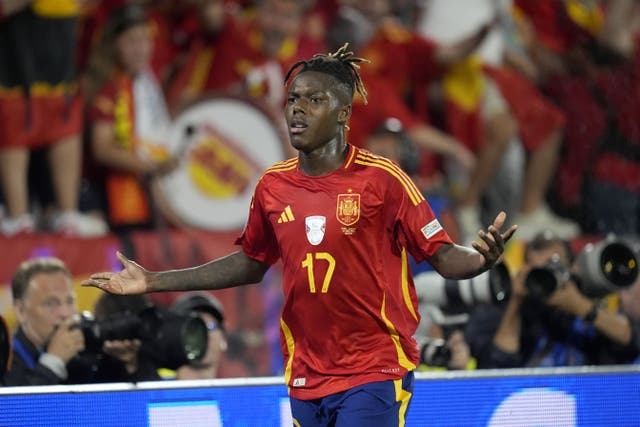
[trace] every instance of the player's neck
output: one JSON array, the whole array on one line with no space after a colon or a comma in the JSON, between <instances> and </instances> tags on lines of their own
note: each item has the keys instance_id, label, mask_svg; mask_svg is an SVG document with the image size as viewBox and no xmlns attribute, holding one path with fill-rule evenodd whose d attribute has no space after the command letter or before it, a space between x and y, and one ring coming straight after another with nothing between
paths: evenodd
<instances>
[{"instance_id":1,"label":"player's neck","mask_svg":"<svg viewBox=\"0 0 640 427\"><path fill-rule=\"evenodd\" d=\"M341 139L337 139L309 153L299 152L299 170L306 175L313 176L319 176L329 174L342 166L349 152L349 146Z\"/></svg>"}]
</instances>

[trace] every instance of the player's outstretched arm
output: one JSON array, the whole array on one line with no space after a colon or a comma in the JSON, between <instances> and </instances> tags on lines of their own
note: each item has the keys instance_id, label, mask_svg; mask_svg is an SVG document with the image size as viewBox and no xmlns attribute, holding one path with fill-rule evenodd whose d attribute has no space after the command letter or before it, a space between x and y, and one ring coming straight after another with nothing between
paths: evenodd
<instances>
[{"instance_id":1,"label":"player's outstretched arm","mask_svg":"<svg viewBox=\"0 0 640 427\"><path fill-rule=\"evenodd\" d=\"M481 229L478 233L479 241L474 241L471 248L454 244L444 245L429 259L429 263L445 278L454 279L466 279L477 275L491 268L502 256L506 242L512 237L517 228L515 224L503 233L499 232L506 221L506 213L500 212L496 217L492 225L488 227L487 231Z\"/></svg>"},{"instance_id":2,"label":"player's outstretched arm","mask_svg":"<svg viewBox=\"0 0 640 427\"><path fill-rule=\"evenodd\" d=\"M118 252L117 256L123 266L123 270L119 272L102 272L93 274L81 283L82 286L90 286L99 288L107 292L121 295L168 291L205 290L211 290L220 289L259 282L263 277L269 266L251 258L240 250L229 255L195 267L184 269L153 272L147 270Z\"/></svg>"}]
</instances>

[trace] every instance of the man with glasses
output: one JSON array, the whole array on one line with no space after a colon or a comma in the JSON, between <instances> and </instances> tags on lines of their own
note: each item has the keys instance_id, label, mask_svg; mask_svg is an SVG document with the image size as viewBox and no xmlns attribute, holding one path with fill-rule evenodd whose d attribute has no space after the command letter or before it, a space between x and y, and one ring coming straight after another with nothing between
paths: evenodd
<instances>
[{"instance_id":1,"label":"man with glasses","mask_svg":"<svg viewBox=\"0 0 640 427\"><path fill-rule=\"evenodd\" d=\"M224 326L224 315L222 305L215 297L205 292L190 293L178 299L172 307L172 310L178 314L183 315L194 313L204 321L209 331L207 352L202 358L187 365L184 365L177 369L175 379L208 379L217 377L218 369L224 353L227 348L227 344Z\"/></svg>"}]
</instances>

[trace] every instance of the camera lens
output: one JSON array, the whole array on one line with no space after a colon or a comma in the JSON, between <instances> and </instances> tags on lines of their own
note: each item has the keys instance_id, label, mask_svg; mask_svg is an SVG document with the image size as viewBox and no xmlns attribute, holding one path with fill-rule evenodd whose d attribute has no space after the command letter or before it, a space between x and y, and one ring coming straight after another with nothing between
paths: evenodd
<instances>
[{"instance_id":1,"label":"camera lens","mask_svg":"<svg viewBox=\"0 0 640 427\"><path fill-rule=\"evenodd\" d=\"M637 260L630 248L619 243L612 243L603 249L600 259L600 267L606 279L617 286L621 287L625 287L629 286L635 282L638 276L638 271Z\"/></svg>"},{"instance_id":2,"label":"camera lens","mask_svg":"<svg viewBox=\"0 0 640 427\"><path fill-rule=\"evenodd\" d=\"M539 299L546 299L559 287L571 277L568 269L563 263L558 255L554 254L546 265L534 268L529 271L525 280L525 285L531 297Z\"/></svg>"},{"instance_id":3,"label":"camera lens","mask_svg":"<svg viewBox=\"0 0 640 427\"><path fill-rule=\"evenodd\" d=\"M594 244L588 243L576 258L576 269L581 281L581 290L587 297L602 297L608 294L614 293L633 285L639 277L638 262L640 255L637 242L626 237L618 237L614 235L610 235L605 239Z\"/></svg>"},{"instance_id":4,"label":"camera lens","mask_svg":"<svg viewBox=\"0 0 640 427\"><path fill-rule=\"evenodd\" d=\"M495 304L499 304L509 299L511 294L511 280L509 272L504 263L498 263L489 272L489 283L491 299L491 302Z\"/></svg>"},{"instance_id":5,"label":"camera lens","mask_svg":"<svg viewBox=\"0 0 640 427\"><path fill-rule=\"evenodd\" d=\"M176 369L180 366L199 359L206 353L208 344L208 330L203 320L195 315L191 315L185 316L167 311L164 311L158 314L159 323L157 323L158 327L154 328L153 339L148 341L147 349L151 352L150 356L156 358L166 367L170 369Z\"/></svg>"},{"instance_id":6,"label":"camera lens","mask_svg":"<svg viewBox=\"0 0 640 427\"><path fill-rule=\"evenodd\" d=\"M558 285L556 276L553 271L546 268L533 268L528 274L526 278L525 285L527 288L530 295L535 298L540 299L545 299L551 295L554 292Z\"/></svg>"},{"instance_id":7,"label":"camera lens","mask_svg":"<svg viewBox=\"0 0 640 427\"><path fill-rule=\"evenodd\" d=\"M208 342L208 329L204 322L198 317L194 315L179 315L159 308L155 306L150 306L136 313L124 312L107 318L97 322L89 311L82 314L79 326L82 330L85 338L85 347L89 353L100 353L105 340L138 339L142 341L141 351L160 366L173 369L203 357L207 350Z\"/></svg>"},{"instance_id":8,"label":"camera lens","mask_svg":"<svg viewBox=\"0 0 640 427\"><path fill-rule=\"evenodd\" d=\"M467 312L470 308L482 303L500 304L509 299L511 292L511 280L507 266L503 263L499 263L489 270L471 279L457 280L445 279L435 271L428 271L414 276L414 282L420 301L440 307L445 308L450 312Z\"/></svg>"},{"instance_id":9,"label":"camera lens","mask_svg":"<svg viewBox=\"0 0 640 427\"><path fill-rule=\"evenodd\" d=\"M208 331L205 327L203 330L203 321L196 317L191 317L184 322L181 333L181 339L184 351L185 357L191 361L199 359L206 353L208 342Z\"/></svg>"},{"instance_id":10,"label":"camera lens","mask_svg":"<svg viewBox=\"0 0 640 427\"><path fill-rule=\"evenodd\" d=\"M420 354L422 364L434 367L447 367L451 360L451 352L444 339L434 338L428 337L422 346Z\"/></svg>"}]
</instances>

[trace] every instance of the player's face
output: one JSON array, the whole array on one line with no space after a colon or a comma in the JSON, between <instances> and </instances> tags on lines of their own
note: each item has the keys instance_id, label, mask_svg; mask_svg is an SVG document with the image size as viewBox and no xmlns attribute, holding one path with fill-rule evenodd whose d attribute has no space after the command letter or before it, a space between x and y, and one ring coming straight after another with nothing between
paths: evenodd
<instances>
[{"instance_id":1,"label":"player's face","mask_svg":"<svg viewBox=\"0 0 640 427\"><path fill-rule=\"evenodd\" d=\"M297 75L289 87L285 112L288 127L292 146L298 150L309 153L319 148L323 147L338 136L350 113L350 105L345 105L336 94L336 80L328 74L312 71L307 71Z\"/></svg>"}]
</instances>

